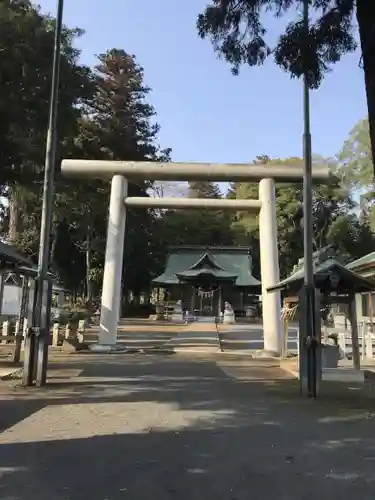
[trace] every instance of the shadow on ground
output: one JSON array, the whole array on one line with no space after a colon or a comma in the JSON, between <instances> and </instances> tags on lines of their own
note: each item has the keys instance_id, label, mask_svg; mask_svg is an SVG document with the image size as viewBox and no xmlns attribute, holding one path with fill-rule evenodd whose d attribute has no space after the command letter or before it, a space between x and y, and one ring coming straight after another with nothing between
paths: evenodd
<instances>
[{"instance_id":1,"label":"shadow on ground","mask_svg":"<svg viewBox=\"0 0 375 500\"><path fill-rule=\"evenodd\" d=\"M278 367L235 360L193 360L179 356L120 356L87 358L68 363L70 372L82 370L78 378L66 379L58 364L54 364L49 388L28 391L11 387L3 391L0 402L0 498L6 500L83 500L153 499L277 500L371 498L375 485L375 422L372 411L375 405L371 392L358 386L337 390L337 384L325 385L326 395L317 401L299 399L296 381L284 378Z\"/></svg>"}]
</instances>

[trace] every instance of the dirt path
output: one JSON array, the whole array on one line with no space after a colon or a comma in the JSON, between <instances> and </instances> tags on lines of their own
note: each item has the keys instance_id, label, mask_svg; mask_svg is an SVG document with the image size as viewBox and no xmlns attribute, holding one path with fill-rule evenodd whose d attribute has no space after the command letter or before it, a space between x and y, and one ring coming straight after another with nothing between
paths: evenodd
<instances>
[{"instance_id":1,"label":"dirt path","mask_svg":"<svg viewBox=\"0 0 375 500\"><path fill-rule=\"evenodd\" d=\"M295 381L286 379L282 371L275 366L240 360L193 359L186 356L73 356L52 365L50 386L46 389L29 391L15 388L8 382L0 387L0 496L4 500L162 500L166 499L213 500L322 500L371 499L375 486L375 436L374 403L363 396L360 390L344 391L336 398L330 397L317 401L300 400Z\"/></svg>"}]
</instances>

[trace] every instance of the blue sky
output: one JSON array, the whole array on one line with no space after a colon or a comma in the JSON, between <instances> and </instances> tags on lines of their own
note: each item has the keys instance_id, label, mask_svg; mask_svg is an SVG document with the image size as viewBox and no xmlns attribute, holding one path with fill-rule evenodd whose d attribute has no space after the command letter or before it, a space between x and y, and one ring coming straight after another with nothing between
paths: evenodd
<instances>
[{"instance_id":1,"label":"blue sky","mask_svg":"<svg viewBox=\"0 0 375 500\"><path fill-rule=\"evenodd\" d=\"M89 65L95 64L95 55L114 47L121 48L136 55L139 63L144 67L146 83L153 89L150 99L156 110L161 127L160 140L161 147L172 147L174 161L249 162L262 153L277 157L300 156L302 149L302 95L301 82L292 80L270 61L260 68L244 68L239 77L232 76L228 65L214 54L210 42L198 39L195 26L197 14L203 10L207 0L65 0L64 22L70 27L81 26L87 33L76 43L82 50L82 61ZM367 113L362 70L358 66L360 54L352 54L344 58L326 78L321 88L311 94L312 141L314 153L330 156L337 153L350 130ZM281 21L270 18L267 22L270 38L274 40L282 26ZM56 0L39 0L42 10L56 14Z\"/></svg>"}]
</instances>

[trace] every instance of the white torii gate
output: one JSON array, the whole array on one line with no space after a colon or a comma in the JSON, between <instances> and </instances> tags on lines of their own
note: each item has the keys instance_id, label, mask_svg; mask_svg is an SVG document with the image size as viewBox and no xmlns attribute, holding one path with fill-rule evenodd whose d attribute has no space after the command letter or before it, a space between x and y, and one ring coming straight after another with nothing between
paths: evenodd
<instances>
[{"instance_id":1,"label":"white torii gate","mask_svg":"<svg viewBox=\"0 0 375 500\"><path fill-rule=\"evenodd\" d=\"M301 182L303 174L302 167L279 165L184 163L128 162L66 159L62 161L62 175L69 177L97 177L111 179L111 187L105 260L102 293L99 344L103 346L115 346L117 341L117 332L120 310L121 286L126 217L126 207L163 208L210 208L220 210L240 210L259 211L259 226L262 294L264 350L270 354L279 355L282 348L282 337L280 293L268 293L267 289L275 285L280 281L279 270L275 186L275 181L285 183ZM133 181L146 179L159 181L168 180L180 181L205 180L230 182L234 181L259 182L259 200L232 200L200 199L128 197L128 179ZM323 181L328 179L330 173L327 166L314 167L312 175L313 179Z\"/></svg>"}]
</instances>

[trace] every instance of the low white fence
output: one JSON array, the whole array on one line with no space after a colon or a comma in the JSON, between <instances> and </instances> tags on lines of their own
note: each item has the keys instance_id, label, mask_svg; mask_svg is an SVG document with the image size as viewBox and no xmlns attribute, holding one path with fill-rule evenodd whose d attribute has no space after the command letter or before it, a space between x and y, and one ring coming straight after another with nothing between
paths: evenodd
<instances>
[{"instance_id":1,"label":"low white fence","mask_svg":"<svg viewBox=\"0 0 375 500\"><path fill-rule=\"evenodd\" d=\"M362 360L375 360L375 329L373 333L371 332L368 323L358 323L358 340L360 355ZM350 324L348 330L343 326L340 328L329 328L327 333L329 335L336 334L340 351L340 357L343 359L351 359L353 355L351 331L350 332ZM297 355L299 350L298 332L298 328L296 337L288 331L285 341L285 352L296 352Z\"/></svg>"},{"instance_id":2,"label":"low white fence","mask_svg":"<svg viewBox=\"0 0 375 500\"><path fill-rule=\"evenodd\" d=\"M359 350L361 358L370 360L375 359L375 333L371 333L367 328L367 325L358 324L358 338ZM338 344L340 349L340 353L342 358L352 358L353 354L351 332L339 332L338 335Z\"/></svg>"},{"instance_id":3,"label":"low white fence","mask_svg":"<svg viewBox=\"0 0 375 500\"><path fill-rule=\"evenodd\" d=\"M360 356L362 360L371 360L375 359L375 331L373 334L370 328L368 322L361 322L357 324L358 334L358 343ZM350 328L350 323L334 328L328 328L328 335L336 334L340 351L340 355L342 359L351 359L353 355L352 338Z\"/></svg>"},{"instance_id":4,"label":"low white fence","mask_svg":"<svg viewBox=\"0 0 375 500\"><path fill-rule=\"evenodd\" d=\"M62 344L64 339L77 338L77 340L81 342L84 340L83 337L86 331L87 325L85 320L80 320L78 324L72 325L71 324L61 325L57 322L53 323L52 329L50 331L50 344L55 347ZM22 332L21 330L19 321L9 321L11 320L4 321L0 327L0 347L3 345L8 345L15 344L17 340L21 341L23 347L24 340L28 330L27 320L25 318L23 325Z\"/></svg>"}]
</instances>

